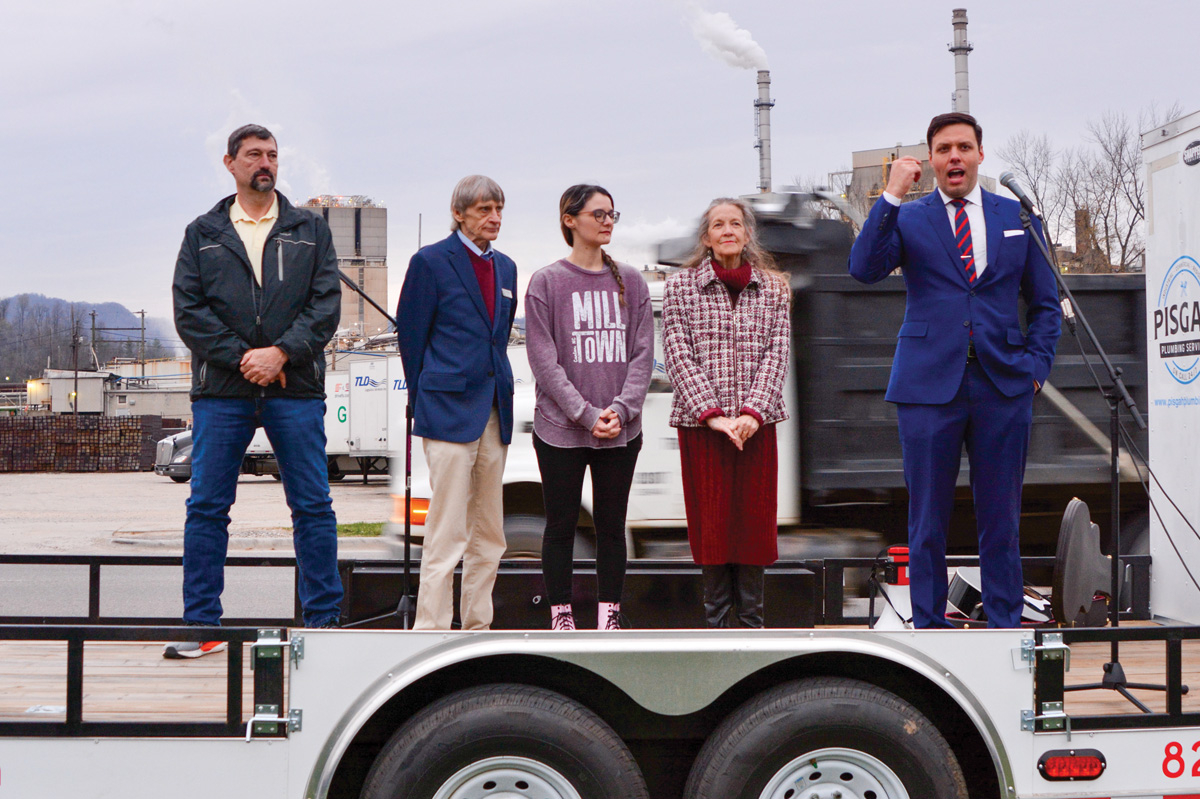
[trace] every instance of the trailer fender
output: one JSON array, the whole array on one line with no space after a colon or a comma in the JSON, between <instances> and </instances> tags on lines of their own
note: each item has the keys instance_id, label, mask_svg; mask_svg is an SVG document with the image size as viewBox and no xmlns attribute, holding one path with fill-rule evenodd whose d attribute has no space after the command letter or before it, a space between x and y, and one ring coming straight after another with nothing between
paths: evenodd
<instances>
[{"instance_id":1,"label":"trailer fender","mask_svg":"<svg viewBox=\"0 0 1200 799\"><path fill-rule=\"evenodd\" d=\"M315 758L304 796L325 799L338 764L363 728L382 707L417 682L440 671L473 660L503 656L524 656L556 659L584 669L619 689L646 710L665 715L684 715L704 709L744 681L769 668L791 661L826 655L856 656L879 661L881 669L902 669L925 680L961 709L984 741L1001 785L1012 785L1011 758L992 717L1011 710L1020 699L1010 691L996 691L998 681L980 673L980 646L963 647L962 635L1005 655L1008 682L1031 701L1033 678L1013 669L1008 650L1019 649L1023 631L795 631L635 631L620 633L408 633L404 637L407 642L430 642L387 666L346 706ZM485 671L479 682L496 679ZM999 666L993 661L992 670L1004 677ZM355 633L331 633L347 637Z\"/></svg>"}]
</instances>

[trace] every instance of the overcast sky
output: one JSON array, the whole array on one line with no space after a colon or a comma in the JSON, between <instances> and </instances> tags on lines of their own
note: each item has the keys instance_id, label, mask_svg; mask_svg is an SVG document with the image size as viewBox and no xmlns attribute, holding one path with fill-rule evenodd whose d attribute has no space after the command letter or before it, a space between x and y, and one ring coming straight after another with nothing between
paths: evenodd
<instances>
[{"instance_id":1,"label":"overcast sky","mask_svg":"<svg viewBox=\"0 0 1200 799\"><path fill-rule=\"evenodd\" d=\"M281 145L280 188L295 202L319 193L365 194L388 206L390 302L393 306L424 215L424 244L447 235L449 193L459 177L479 171L500 181L508 200L498 248L514 257L523 276L567 253L557 228L557 198L572 182L597 182L610 189L623 216L610 249L616 258L642 265L653 242L689 228L712 197L753 192L758 178L753 123L755 71L728 65L705 48L693 30L702 13L726 13L766 55L772 73L774 185L816 180L849 165L851 151L921 141L930 116L948 110L954 86L951 9L965 4L969 14L971 110L985 127L983 172L996 177L1007 166L989 152L1021 129L1047 134L1058 147L1083 143L1087 122L1109 109L1136 116L1150 101L1196 111L1194 2L1106 0L969 3L859 0L855 2L615 0L452 0L396 3L111 0L103 2L7 3L0 29L0 297L31 291L75 301L115 301L154 316L170 316L170 280L184 226L234 189L220 159L228 132L250 120L270 126Z\"/></svg>"}]
</instances>

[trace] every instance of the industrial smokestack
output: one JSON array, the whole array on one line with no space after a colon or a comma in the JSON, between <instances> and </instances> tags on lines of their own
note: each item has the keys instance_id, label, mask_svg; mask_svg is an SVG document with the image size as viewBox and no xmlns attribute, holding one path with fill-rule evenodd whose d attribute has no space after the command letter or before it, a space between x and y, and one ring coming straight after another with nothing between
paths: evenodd
<instances>
[{"instance_id":1,"label":"industrial smokestack","mask_svg":"<svg viewBox=\"0 0 1200 799\"><path fill-rule=\"evenodd\" d=\"M952 110L963 113L969 113L968 56L973 47L967 38L967 10L962 8L952 10L953 43L949 47L955 58L955 90L952 102Z\"/></svg>"},{"instance_id":2,"label":"industrial smokestack","mask_svg":"<svg viewBox=\"0 0 1200 799\"><path fill-rule=\"evenodd\" d=\"M770 74L768 70L762 69L757 71L758 97L754 104L756 110L757 140L755 146L759 153L759 191L768 194L771 190L771 151L770 128L770 110L774 104L770 97Z\"/></svg>"}]
</instances>

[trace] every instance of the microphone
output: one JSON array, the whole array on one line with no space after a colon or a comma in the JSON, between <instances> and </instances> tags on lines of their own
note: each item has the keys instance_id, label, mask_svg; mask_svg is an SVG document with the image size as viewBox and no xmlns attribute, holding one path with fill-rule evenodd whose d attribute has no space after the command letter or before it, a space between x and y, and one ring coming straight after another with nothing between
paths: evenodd
<instances>
[{"instance_id":1,"label":"microphone","mask_svg":"<svg viewBox=\"0 0 1200 799\"><path fill-rule=\"evenodd\" d=\"M1040 219L1042 218L1041 212L1030 198L1019 185L1014 174L1010 171L1006 171L1001 174L999 178L1000 184L1005 187L1014 194L1024 208Z\"/></svg>"}]
</instances>

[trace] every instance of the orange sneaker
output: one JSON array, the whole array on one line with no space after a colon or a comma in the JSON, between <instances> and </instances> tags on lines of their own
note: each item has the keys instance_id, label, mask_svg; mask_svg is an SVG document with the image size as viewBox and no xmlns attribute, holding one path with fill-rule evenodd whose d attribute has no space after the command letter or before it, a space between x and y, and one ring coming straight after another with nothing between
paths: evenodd
<instances>
[{"instance_id":1,"label":"orange sneaker","mask_svg":"<svg viewBox=\"0 0 1200 799\"><path fill-rule=\"evenodd\" d=\"M196 658L224 651L227 649L227 642L223 641L195 642L187 642L167 644L164 648L163 657L167 659L185 659Z\"/></svg>"}]
</instances>

